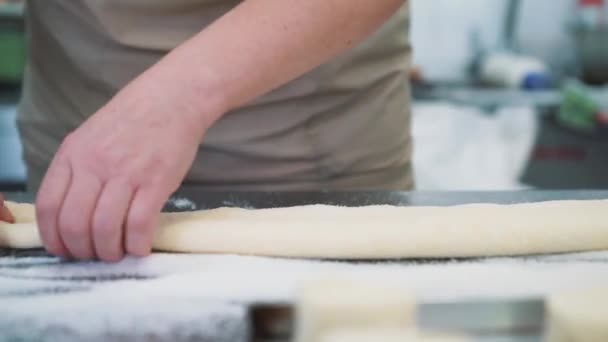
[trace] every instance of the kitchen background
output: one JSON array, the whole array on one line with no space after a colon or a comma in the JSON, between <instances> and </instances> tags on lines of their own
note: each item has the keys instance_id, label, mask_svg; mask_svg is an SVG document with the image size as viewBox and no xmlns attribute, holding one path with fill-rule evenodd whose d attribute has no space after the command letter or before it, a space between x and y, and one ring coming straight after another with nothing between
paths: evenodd
<instances>
[{"instance_id":1,"label":"kitchen background","mask_svg":"<svg viewBox=\"0 0 608 342\"><path fill-rule=\"evenodd\" d=\"M601 86L608 80L608 6L597 0L412 0L412 41L414 49L413 92L413 133L415 140L414 162L418 190L502 190L528 188L608 188L608 114L608 91ZM20 146L14 123L22 67L25 55L21 1L0 1L0 190L23 188L25 171L20 155Z\"/></svg>"}]
</instances>

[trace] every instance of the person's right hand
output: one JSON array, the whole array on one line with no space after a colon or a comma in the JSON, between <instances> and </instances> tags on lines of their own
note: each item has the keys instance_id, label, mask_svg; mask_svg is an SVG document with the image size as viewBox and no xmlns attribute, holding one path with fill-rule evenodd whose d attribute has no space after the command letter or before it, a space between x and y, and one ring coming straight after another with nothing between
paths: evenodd
<instances>
[{"instance_id":1,"label":"person's right hand","mask_svg":"<svg viewBox=\"0 0 608 342\"><path fill-rule=\"evenodd\" d=\"M14 223L14 219L10 212L6 207L4 203L4 199L2 194L0 194L0 221L8 222L10 223Z\"/></svg>"}]
</instances>

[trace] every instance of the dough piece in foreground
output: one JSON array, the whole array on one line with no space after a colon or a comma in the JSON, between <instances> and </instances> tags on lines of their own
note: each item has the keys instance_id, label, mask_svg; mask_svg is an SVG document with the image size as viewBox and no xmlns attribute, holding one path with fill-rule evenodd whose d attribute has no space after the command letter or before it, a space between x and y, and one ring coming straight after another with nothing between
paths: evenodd
<instances>
[{"instance_id":1,"label":"dough piece in foreground","mask_svg":"<svg viewBox=\"0 0 608 342\"><path fill-rule=\"evenodd\" d=\"M418 342L412 332L404 329L347 329L341 330L337 329L325 334L317 340L320 342L376 342L380 341L385 342ZM316 341L305 341L308 342L318 342Z\"/></svg>"},{"instance_id":2,"label":"dough piece in foreground","mask_svg":"<svg viewBox=\"0 0 608 342\"><path fill-rule=\"evenodd\" d=\"M256 210L228 208L182 213L162 213L154 238L153 248L160 251L194 253L218 253L310 258L364 259L460 257L494 256L573 252L608 249L608 200L590 200L586 201L558 201L507 205L475 204L446 207L416 207L372 206L352 208L320 205ZM35 222L33 205L6 203L16 217L17 224L0 223L0 245L18 248L32 248L41 246Z\"/></svg>"},{"instance_id":3,"label":"dough piece in foreground","mask_svg":"<svg viewBox=\"0 0 608 342\"><path fill-rule=\"evenodd\" d=\"M305 285L300 292L296 309L296 327L295 342L311 342L332 341L344 335L358 335L361 339L370 334L379 334L386 338L409 336L414 332L416 305L412 297L408 296L405 289L370 283L336 278L326 278Z\"/></svg>"},{"instance_id":4,"label":"dough piece in foreground","mask_svg":"<svg viewBox=\"0 0 608 342\"><path fill-rule=\"evenodd\" d=\"M15 219L15 223L11 224L0 221L0 247L22 248L35 248L42 247L42 243L35 222L35 209L33 205L17 203L7 201L5 204Z\"/></svg>"},{"instance_id":5,"label":"dough piece in foreground","mask_svg":"<svg viewBox=\"0 0 608 342\"><path fill-rule=\"evenodd\" d=\"M583 291L576 293L557 294L548 299L547 308L548 315L545 342L604 342L608 341L608 287L607 289Z\"/></svg>"},{"instance_id":6,"label":"dough piece in foreground","mask_svg":"<svg viewBox=\"0 0 608 342\"><path fill-rule=\"evenodd\" d=\"M335 331L325 335L321 340L323 342L468 342L471 340L463 337L441 336L418 334L405 330L393 330L387 329L383 330L379 329L373 330L358 330L354 329L352 330Z\"/></svg>"}]
</instances>

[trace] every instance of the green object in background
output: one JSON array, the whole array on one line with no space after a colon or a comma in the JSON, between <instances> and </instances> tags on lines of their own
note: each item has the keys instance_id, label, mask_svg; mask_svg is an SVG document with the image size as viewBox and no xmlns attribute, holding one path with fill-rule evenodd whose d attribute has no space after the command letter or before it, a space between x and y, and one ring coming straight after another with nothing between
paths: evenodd
<instances>
[{"instance_id":1,"label":"green object in background","mask_svg":"<svg viewBox=\"0 0 608 342\"><path fill-rule=\"evenodd\" d=\"M19 83L22 79L26 58L26 48L23 17L23 6L15 4L9 4L0 6L0 83Z\"/></svg>"},{"instance_id":2,"label":"green object in background","mask_svg":"<svg viewBox=\"0 0 608 342\"><path fill-rule=\"evenodd\" d=\"M575 81L571 81L566 84L562 91L562 102L559 109L558 115L558 119L561 124L578 131L586 133L591 133L595 131L596 127L596 118L601 109L600 106L591 94L587 87L580 83Z\"/></svg>"},{"instance_id":3,"label":"green object in background","mask_svg":"<svg viewBox=\"0 0 608 342\"><path fill-rule=\"evenodd\" d=\"M21 80L25 63L25 45L23 33L13 32L0 32L0 82L14 83L22 81Z\"/></svg>"}]
</instances>

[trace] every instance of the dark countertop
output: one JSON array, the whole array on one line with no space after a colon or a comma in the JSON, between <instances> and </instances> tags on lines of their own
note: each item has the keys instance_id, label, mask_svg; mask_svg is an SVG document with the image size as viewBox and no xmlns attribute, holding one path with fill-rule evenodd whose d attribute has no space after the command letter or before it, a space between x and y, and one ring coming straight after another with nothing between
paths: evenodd
<instances>
[{"instance_id":1,"label":"dark countertop","mask_svg":"<svg viewBox=\"0 0 608 342\"><path fill-rule=\"evenodd\" d=\"M608 191L602 190L547 191L543 190L518 191L452 192L363 192L359 191L351 192L215 192L197 190L195 186L179 190L174 197L188 199L195 203L198 208L214 208L226 206L233 207L259 208L283 207L313 204L321 204L351 206L357 206L385 204L405 206L410 205L422 206L427 205L443 206L474 203L495 203L504 204L561 200L608 199ZM24 202L32 202L33 194L23 193L10 193L5 193L6 199ZM182 210L170 204L166 207L169 211Z\"/></svg>"}]
</instances>

